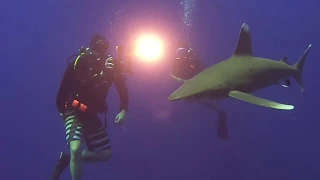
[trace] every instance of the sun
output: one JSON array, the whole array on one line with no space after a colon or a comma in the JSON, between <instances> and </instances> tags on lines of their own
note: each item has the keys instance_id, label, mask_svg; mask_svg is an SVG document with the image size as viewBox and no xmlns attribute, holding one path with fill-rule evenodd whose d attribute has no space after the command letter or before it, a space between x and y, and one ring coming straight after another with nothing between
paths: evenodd
<instances>
[{"instance_id":1,"label":"sun","mask_svg":"<svg viewBox=\"0 0 320 180\"><path fill-rule=\"evenodd\" d=\"M136 57L144 61L150 62L154 62L159 60L163 55L164 44L161 38L153 34L145 34L141 35L136 39L135 51L134 53Z\"/></svg>"}]
</instances>

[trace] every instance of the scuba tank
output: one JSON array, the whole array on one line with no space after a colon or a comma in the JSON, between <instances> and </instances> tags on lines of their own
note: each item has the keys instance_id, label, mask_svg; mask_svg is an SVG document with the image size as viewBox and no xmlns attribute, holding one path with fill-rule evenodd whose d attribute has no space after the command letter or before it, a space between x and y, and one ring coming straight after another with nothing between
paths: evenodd
<instances>
[{"instance_id":1,"label":"scuba tank","mask_svg":"<svg viewBox=\"0 0 320 180\"><path fill-rule=\"evenodd\" d=\"M82 46L78 49L78 53L76 54L74 54L69 57L68 57L67 62L68 66L71 62L69 61L74 57L78 56L84 53L90 53L91 55L90 48L86 48L83 46Z\"/></svg>"},{"instance_id":2,"label":"scuba tank","mask_svg":"<svg viewBox=\"0 0 320 180\"><path fill-rule=\"evenodd\" d=\"M117 64L119 65L122 72L126 72L130 74L131 75L135 74L134 73L132 70L132 59L130 55L126 57L126 65L123 64L123 57L125 53L124 52L124 47L122 46L116 46L116 52L117 60L121 63ZM90 48L86 48L83 46L82 46L78 49L78 53L76 54L74 54L69 57L68 56L67 63L69 65L73 62L72 58L76 57L82 54L92 54L92 52ZM111 55L107 56L110 57L110 56Z\"/></svg>"}]
</instances>

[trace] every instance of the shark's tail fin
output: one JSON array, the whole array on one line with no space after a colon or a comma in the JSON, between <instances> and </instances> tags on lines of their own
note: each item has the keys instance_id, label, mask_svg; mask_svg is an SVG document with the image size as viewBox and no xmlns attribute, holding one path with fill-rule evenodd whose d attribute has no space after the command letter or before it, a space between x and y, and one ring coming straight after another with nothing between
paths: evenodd
<instances>
[{"instance_id":1,"label":"shark's tail fin","mask_svg":"<svg viewBox=\"0 0 320 180\"><path fill-rule=\"evenodd\" d=\"M293 66L297 71L296 76L295 74L293 78L296 80L300 87L301 93L305 94L304 91L304 87L302 77L304 65L308 52L311 46L311 44L310 44L304 53L301 57Z\"/></svg>"}]
</instances>

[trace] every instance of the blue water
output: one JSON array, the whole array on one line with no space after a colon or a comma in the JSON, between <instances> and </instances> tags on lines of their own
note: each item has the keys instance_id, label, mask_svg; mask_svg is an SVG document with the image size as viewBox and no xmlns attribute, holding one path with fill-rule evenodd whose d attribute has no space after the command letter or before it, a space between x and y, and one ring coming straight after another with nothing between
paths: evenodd
<instances>
[{"instance_id":1,"label":"blue water","mask_svg":"<svg viewBox=\"0 0 320 180\"><path fill-rule=\"evenodd\" d=\"M228 114L229 138L226 142L216 137L216 127L217 117L215 113L197 104L181 102L167 102L167 97L181 84L169 78L169 64L172 60L167 54L158 65L147 64L136 66L136 75L128 78L128 86L130 90L130 109L124 129L112 123L117 112L119 101L116 90L112 89L108 97L108 102L110 106L108 131L111 139L113 156L109 163L85 164L84 179L99 179L122 180L126 179L155 180L272 180L320 180L319 168L320 152L319 140L320 124L318 115L319 107L319 60L317 56L320 42L320 14L316 0L301 1L277 0L264 1L244 0L209 0L195 1L192 13L192 27L187 30L183 23L184 9L180 2L171 0L101 1L50 1L30 0L28 1L5 1L0 8L1 76L1 118L0 179L15 180L27 179L42 180L48 179L60 151L68 151L64 139L64 128L55 106L55 96L66 65L66 58L83 45L87 45L92 34L101 33L112 39L113 46L127 43L137 31L150 31L160 34L170 48L170 40L176 37L188 37L207 67L229 57L233 52L242 23L248 23L251 31L254 55L274 59L280 59L286 55L292 64L300 57L309 44L313 44L306 62L303 77L307 96L302 96L296 83L291 88L271 87L258 92L258 96L285 103L293 104L297 107L292 111L280 111L254 106L250 104L232 99L228 99L221 102ZM70 179L70 171L65 171L61 179ZM123 9L120 22L117 12ZM115 24L111 34L110 29L111 22Z\"/></svg>"}]
</instances>

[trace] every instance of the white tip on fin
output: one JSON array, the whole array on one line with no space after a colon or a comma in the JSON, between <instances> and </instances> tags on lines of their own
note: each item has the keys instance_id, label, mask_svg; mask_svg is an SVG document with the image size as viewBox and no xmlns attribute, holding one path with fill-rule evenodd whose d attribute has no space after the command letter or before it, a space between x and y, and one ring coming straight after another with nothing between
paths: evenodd
<instances>
[{"instance_id":1,"label":"white tip on fin","mask_svg":"<svg viewBox=\"0 0 320 180\"><path fill-rule=\"evenodd\" d=\"M250 94L238 91L231 91L230 93L229 91L229 96L246 102L257 105L270 108L282 110L290 110L294 109L294 106L292 105L288 105L275 102L265 99L254 96Z\"/></svg>"},{"instance_id":2,"label":"white tip on fin","mask_svg":"<svg viewBox=\"0 0 320 180\"><path fill-rule=\"evenodd\" d=\"M241 27L240 33L238 39L237 45L234 54L234 56L252 56L251 38L248 24L244 23Z\"/></svg>"}]
</instances>

